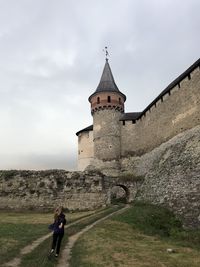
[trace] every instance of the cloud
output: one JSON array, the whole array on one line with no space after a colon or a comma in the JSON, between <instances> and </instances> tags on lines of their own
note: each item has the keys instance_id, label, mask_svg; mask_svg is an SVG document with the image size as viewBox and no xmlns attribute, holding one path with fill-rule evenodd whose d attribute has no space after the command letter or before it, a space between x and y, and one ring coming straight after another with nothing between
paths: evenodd
<instances>
[{"instance_id":1,"label":"cloud","mask_svg":"<svg viewBox=\"0 0 200 267\"><path fill-rule=\"evenodd\" d=\"M76 164L77 142L76 132L92 123L88 98L96 89L104 66L104 55L102 51L103 47L108 46L110 57L110 63L118 88L127 95L126 111L141 111L174 79L194 62L199 56L199 44L200 40L199 29L200 19L199 14L200 4L199 0L183 1L138 0L98 1L89 0L83 1L62 0L58 1L48 0L36 1L30 0L8 1L0 1L0 120L1 124L0 135L0 168L75 168Z\"/></svg>"}]
</instances>

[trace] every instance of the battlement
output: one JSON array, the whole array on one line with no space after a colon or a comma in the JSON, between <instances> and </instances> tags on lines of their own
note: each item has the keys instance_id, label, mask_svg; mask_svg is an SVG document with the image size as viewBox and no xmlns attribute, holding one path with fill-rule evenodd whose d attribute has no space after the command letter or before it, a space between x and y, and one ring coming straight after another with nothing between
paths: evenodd
<instances>
[{"instance_id":1,"label":"battlement","mask_svg":"<svg viewBox=\"0 0 200 267\"><path fill-rule=\"evenodd\" d=\"M195 126L200 124L200 58L189 68L169 85L143 112L139 113L136 119L131 121L130 119L126 120L122 120L122 147L122 155L125 156L129 154L134 155L132 154L140 155L152 149L180 133Z\"/></svg>"},{"instance_id":2,"label":"battlement","mask_svg":"<svg viewBox=\"0 0 200 267\"><path fill-rule=\"evenodd\" d=\"M138 112L134 119L135 121L140 120L153 110L155 108L159 105L175 92L182 88L182 84L183 86L185 82L189 81L194 78L196 72L199 72L200 68L200 59L199 59L193 64L185 71L171 83L149 104L142 112ZM128 118L122 119L121 120L125 122L127 120L132 120L132 117Z\"/></svg>"},{"instance_id":3,"label":"battlement","mask_svg":"<svg viewBox=\"0 0 200 267\"><path fill-rule=\"evenodd\" d=\"M120 93L106 92L101 92L96 95L92 96L90 100L91 104L91 111L92 115L93 115L95 111L107 109L114 109L119 111L122 112L124 111L124 100L121 94Z\"/></svg>"}]
</instances>

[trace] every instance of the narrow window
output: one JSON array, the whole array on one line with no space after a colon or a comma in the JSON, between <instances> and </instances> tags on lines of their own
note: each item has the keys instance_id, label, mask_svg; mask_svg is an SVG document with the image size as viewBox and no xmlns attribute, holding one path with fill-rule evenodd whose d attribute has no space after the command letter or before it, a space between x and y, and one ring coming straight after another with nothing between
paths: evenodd
<instances>
[{"instance_id":1,"label":"narrow window","mask_svg":"<svg viewBox=\"0 0 200 267\"><path fill-rule=\"evenodd\" d=\"M121 98L119 98L119 104L121 104Z\"/></svg>"},{"instance_id":2,"label":"narrow window","mask_svg":"<svg viewBox=\"0 0 200 267\"><path fill-rule=\"evenodd\" d=\"M123 119L123 125L125 125L125 121Z\"/></svg>"},{"instance_id":3,"label":"narrow window","mask_svg":"<svg viewBox=\"0 0 200 267\"><path fill-rule=\"evenodd\" d=\"M101 103L100 102L100 97L97 97L97 104Z\"/></svg>"},{"instance_id":4,"label":"narrow window","mask_svg":"<svg viewBox=\"0 0 200 267\"><path fill-rule=\"evenodd\" d=\"M108 103L112 102L111 101L111 97L109 95L108 97Z\"/></svg>"}]
</instances>

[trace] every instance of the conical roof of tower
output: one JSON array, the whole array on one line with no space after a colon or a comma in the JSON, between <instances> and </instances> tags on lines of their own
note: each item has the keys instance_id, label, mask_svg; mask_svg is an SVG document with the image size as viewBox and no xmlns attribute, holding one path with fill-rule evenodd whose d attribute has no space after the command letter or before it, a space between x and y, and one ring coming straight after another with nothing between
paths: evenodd
<instances>
[{"instance_id":1,"label":"conical roof of tower","mask_svg":"<svg viewBox=\"0 0 200 267\"><path fill-rule=\"evenodd\" d=\"M89 97L89 102L90 100L90 98L94 95L101 92L113 92L120 93L123 97L125 102L126 98L126 96L121 92L120 91L117 86L114 79L110 66L108 62L108 59L106 59L105 65L103 71L99 84L95 92Z\"/></svg>"}]
</instances>

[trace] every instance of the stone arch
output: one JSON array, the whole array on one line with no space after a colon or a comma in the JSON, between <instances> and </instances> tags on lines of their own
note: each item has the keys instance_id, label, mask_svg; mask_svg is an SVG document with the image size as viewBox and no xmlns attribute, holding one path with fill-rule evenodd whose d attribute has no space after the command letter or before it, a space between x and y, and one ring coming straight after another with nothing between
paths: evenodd
<instances>
[{"instance_id":1,"label":"stone arch","mask_svg":"<svg viewBox=\"0 0 200 267\"><path fill-rule=\"evenodd\" d=\"M130 192L128 187L120 183L116 183L118 184L113 184L111 188L110 197L110 202L112 203L116 202L120 202L129 203L130 196Z\"/></svg>"}]
</instances>

